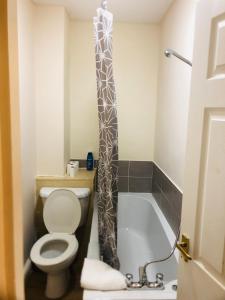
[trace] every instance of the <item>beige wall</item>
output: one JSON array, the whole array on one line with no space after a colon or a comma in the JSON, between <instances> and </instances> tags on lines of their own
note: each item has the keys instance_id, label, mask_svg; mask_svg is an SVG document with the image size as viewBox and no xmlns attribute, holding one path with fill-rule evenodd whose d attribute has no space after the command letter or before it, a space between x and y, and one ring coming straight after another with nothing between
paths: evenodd
<instances>
[{"instance_id":1,"label":"beige wall","mask_svg":"<svg viewBox=\"0 0 225 300\"><path fill-rule=\"evenodd\" d=\"M64 175L65 165L70 156L69 137L69 108L68 85L68 50L69 28L69 19L63 7L57 7L39 6L35 5L29 0L18 1L18 31L19 53L19 76L21 129L22 177L23 205L24 247L25 262L29 256L31 247L35 239L34 219L35 199L35 178L37 174L44 175Z\"/></svg>"},{"instance_id":2,"label":"beige wall","mask_svg":"<svg viewBox=\"0 0 225 300\"><path fill-rule=\"evenodd\" d=\"M157 25L134 24L119 23L114 24L113 39L113 59L118 107L119 135L119 153L120 159L141 160L152 160L153 156L155 121L155 112L157 96L158 57L159 51L159 29ZM96 87L95 62L93 32L93 24L90 22L71 22L70 39L70 97L71 119L71 157L76 158L85 158L88 151L92 150L97 158L98 154L98 129Z\"/></svg>"},{"instance_id":3,"label":"beige wall","mask_svg":"<svg viewBox=\"0 0 225 300\"><path fill-rule=\"evenodd\" d=\"M98 128L96 90L95 60L94 51L94 45L93 26L91 22L70 22L70 69L69 73L70 97L70 130L71 152L71 158L85 158L88 151L93 151L95 156L97 157L98 149Z\"/></svg>"},{"instance_id":4,"label":"beige wall","mask_svg":"<svg viewBox=\"0 0 225 300\"><path fill-rule=\"evenodd\" d=\"M37 175L64 175L65 169L65 160L68 155L63 152L68 150L68 146L63 143L68 140L65 136L65 122L64 107L65 109L64 96L66 95L65 78L65 51L67 39L65 35L66 34L67 20L68 17L63 7L55 6L36 6L35 29L34 33L35 37L35 49L34 53L35 69L35 86L36 108L36 139L37 161Z\"/></svg>"},{"instance_id":5,"label":"beige wall","mask_svg":"<svg viewBox=\"0 0 225 300\"><path fill-rule=\"evenodd\" d=\"M24 247L24 255L25 261L29 256L29 252L35 238L34 221L35 191L36 160L35 117L35 110L34 79L33 48L33 34L34 6L30 0L20 0L18 3L18 26L19 66L19 78L20 100L21 137L22 169L22 186L23 208Z\"/></svg>"},{"instance_id":6,"label":"beige wall","mask_svg":"<svg viewBox=\"0 0 225 300\"><path fill-rule=\"evenodd\" d=\"M64 166L69 161L70 157L70 109L69 88L69 42L70 34L69 36L70 28L70 24L69 17L65 11L64 20Z\"/></svg>"},{"instance_id":7,"label":"beige wall","mask_svg":"<svg viewBox=\"0 0 225 300\"><path fill-rule=\"evenodd\" d=\"M184 63L173 57L169 59L164 56L163 52L165 48L172 48L188 59L192 60L194 25L195 8L196 0L177 0L170 8L163 20L161 24L160 43L160 60L158 86L158 93L155 140L154 159L159 166L174 182L182 191L183 185L183 177L187 127L187 122L189 103L191 72L191 68Z\"/></svg>"}]
</instances>

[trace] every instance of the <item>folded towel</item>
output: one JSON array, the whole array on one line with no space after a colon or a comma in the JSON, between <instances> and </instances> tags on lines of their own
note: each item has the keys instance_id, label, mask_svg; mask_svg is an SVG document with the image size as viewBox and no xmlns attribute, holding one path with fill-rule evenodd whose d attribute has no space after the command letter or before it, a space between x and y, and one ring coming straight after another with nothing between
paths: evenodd
<instances>
[{"instance_id":1,"label":"folded towel","mask_svg":"<svg viewBox=\"0 0 225 300\"><path fill-rule=\"evenodd\" d=\"M82 270L81 279L81 287L85 289L94 290L106 291L119 290L126 289L127 285L126 284L126 279L124 275L120 272L114 269L105 263L101 261L93 259L90 259L86 258L84 262L84 265Z\"/></svg>"}]
</instances>

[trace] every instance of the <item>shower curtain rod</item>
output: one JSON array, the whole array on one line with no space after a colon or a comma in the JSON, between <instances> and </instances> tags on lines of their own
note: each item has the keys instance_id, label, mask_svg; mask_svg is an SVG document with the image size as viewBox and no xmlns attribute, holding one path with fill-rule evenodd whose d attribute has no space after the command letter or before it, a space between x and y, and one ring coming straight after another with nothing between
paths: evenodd
<instances>
[{"instance_id":1,"label":"shower curtain rod","mask_svg":"<svg viewBox=\"0 0 225 300\"><path fill-rule=\"evenodd\" d=\"M165 56L170 58L171 56L172 55L176 57L192 67L192 62L185 58L181 55L172 49L167 48L167 49L164 50L164 52Z\"/></svg>"}]
</instances>

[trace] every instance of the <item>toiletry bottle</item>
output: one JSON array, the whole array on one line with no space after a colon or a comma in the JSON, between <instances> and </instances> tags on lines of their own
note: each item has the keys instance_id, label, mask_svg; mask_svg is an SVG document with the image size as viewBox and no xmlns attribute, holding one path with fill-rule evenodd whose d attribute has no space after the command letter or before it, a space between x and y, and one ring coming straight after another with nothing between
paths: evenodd
<instances>
[{"instance_id":1,"label":"toiletry bottle","mask_svg":"<svg viewBox=\"0 0 225 300\"><path fill-rule=\"evenodd\" d=\"M72 164L71 163L70 170L70 174L69 175L70 177L74 177L76 172L76 169L74 165Z\"/></svg>"},{"instance_id":2,"label":"toiletry bottle","mask_svg":"<svg viewBox=\"0 0 225 300\"><path fill-rule=\"evenodd\" d=\"M87 170L93 170L94 166L94 162L93 153L92 152L88 152L87 158L86 165Z\"/></svg>"},{"instance_id":3,"label":"toiletry bottle","mask_svg":"<svg viewBox=\"0 0 225 300\"><path fill-rule=\"evenodd\" d=\"M67 176L70 176L70 169L71 165L69 161L67 164L66 173Z\"/></svg>"}]
</instances>

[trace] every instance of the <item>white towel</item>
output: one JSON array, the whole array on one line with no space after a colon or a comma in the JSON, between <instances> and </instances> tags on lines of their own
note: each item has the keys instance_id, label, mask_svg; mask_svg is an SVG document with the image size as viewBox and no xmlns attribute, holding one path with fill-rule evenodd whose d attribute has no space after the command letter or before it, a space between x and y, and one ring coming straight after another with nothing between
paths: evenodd
<instances>
[{"instance_id":1,"label":"white towel","mask_svg":"<svg viewBox=\"0 0 225 300\"><path fill-rule=\"evenodd\" d=\"M105 263L103 262L98 260L85 258L84 265L82 270L81 279L81 287L85 289L105 291L120 290L126 289L127 285L126 284L126 279L124 275L120 272L114 269Z\"/></svg>"}]
</instances>

